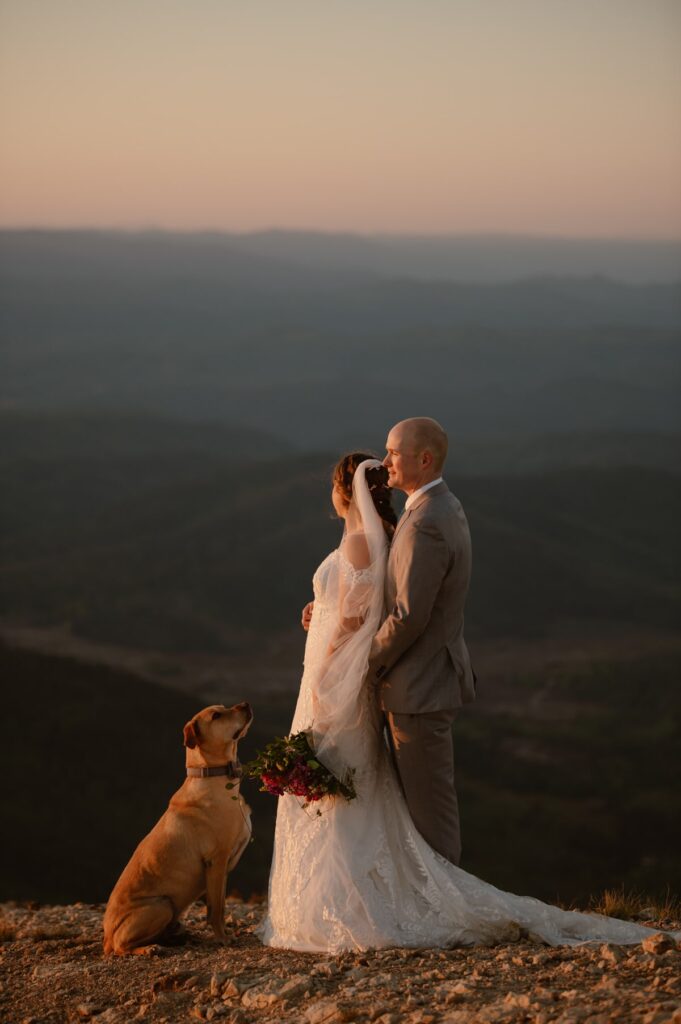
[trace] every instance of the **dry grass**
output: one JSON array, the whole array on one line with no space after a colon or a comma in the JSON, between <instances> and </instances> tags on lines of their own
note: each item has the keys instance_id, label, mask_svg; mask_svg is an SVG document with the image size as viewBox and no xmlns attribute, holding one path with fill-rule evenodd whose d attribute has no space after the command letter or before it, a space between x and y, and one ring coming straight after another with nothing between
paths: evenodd
<instances>
[{"instance_id":1,"label":"dry grass","mask_svg":"<svg viewBox=\"0 0 681 1024\"><path fill-rule=\"evenodd\" d=\"M643 893L632 890L626 890L623 886L617 889L607 889L600 896L592 897L588 909L593 912L627 920L649 920L653 921L676 920L681 916L681 900L668 889L663 900L654 899Z\"/></svg>"}]
</instances>

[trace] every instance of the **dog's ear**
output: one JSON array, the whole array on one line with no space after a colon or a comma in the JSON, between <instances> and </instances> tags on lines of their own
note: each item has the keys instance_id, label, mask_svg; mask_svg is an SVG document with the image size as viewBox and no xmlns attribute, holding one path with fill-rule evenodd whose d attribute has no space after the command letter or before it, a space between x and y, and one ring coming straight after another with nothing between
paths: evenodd
<instances>
[{"instance_id":1,"label":"dog's ear","mask_svg":"<svg viewBox=\"0 0 681 1024\"><path fill-rule=\"evenodd\" d=\"M197 719L193 719L185 725L183 730L184 746L190 749L195 748L200 742L200 737L198 721Z\"/></svg>"}]
</instances>

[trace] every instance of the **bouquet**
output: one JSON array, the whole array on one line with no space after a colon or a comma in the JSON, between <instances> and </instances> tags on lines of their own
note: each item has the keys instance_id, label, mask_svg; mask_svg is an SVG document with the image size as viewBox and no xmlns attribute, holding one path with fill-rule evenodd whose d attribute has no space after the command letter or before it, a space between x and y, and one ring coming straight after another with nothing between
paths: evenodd
<instances>
[{"instance_id":1,"label":"bouquet","mask_svg":"<svg viewBox=\"0 0 681 1024\"><path fill-rule=\"evenodd\" d=\"M328 796L341 796L349 801L356 796L351 770L343 780L339 779L318 761L310 741L309 732L303 731L283 737L276 737L251 761L242 766L244 776L259 779L261 783L260 789L277 796L287 793L304 798L303 808Z\"/></svg>"}]
</instances>

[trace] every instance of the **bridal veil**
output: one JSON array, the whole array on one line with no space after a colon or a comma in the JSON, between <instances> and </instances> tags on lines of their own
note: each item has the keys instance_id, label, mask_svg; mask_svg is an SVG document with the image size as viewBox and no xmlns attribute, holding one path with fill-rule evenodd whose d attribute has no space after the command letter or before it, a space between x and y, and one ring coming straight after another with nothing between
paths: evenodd
<instances>
[{"instance_id":1,"label":"bridal veil","mask_svg":"<svg viewBox=\"0 0 681 1024\"><path fill-rule=\"evenodd\" d=\"M371 458L359 464L353 476L352 499L342 540L338 550L338 570L329 581L338 592L327 594L327 599L338 613L329 633L325 656L317 662L309 682L312 694L312 728L313 746L321 762L340 778L361 769L368 753L361 719L371 710L360 692L365 685L371 644L383 618L384 582L388 551L388 540L383 523L373 503L366 471L382 466L380 461Z\"/></svg>"}]
</instances>

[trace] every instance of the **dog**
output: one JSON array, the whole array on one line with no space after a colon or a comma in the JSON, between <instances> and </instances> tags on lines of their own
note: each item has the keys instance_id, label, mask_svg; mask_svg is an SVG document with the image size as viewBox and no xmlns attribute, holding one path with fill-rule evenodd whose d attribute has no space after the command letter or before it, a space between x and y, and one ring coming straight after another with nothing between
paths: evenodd
<instances>
[{"instance_id":1,"label":"dog","mask_svg":"<svg viewBox=\"0 0 681 1024\"><path fill-rule=\"evenodd\" d=\"M238 862L251 837L250 808L239 792L240 772L237 759L237 743L246 733L253 719L250 704L244 702L232 707L212 705L197 713L184 727L183 735L186 754L187 779L171 799L165 813L137 847L111 893L104 916L104 953L109 954L149 953L159 942L171 940L179 929L179 917L192 902L205 894L208 918L217 941L227 943L224 925L224 905L227 874Z\"/></svg>"}]
</instances>

